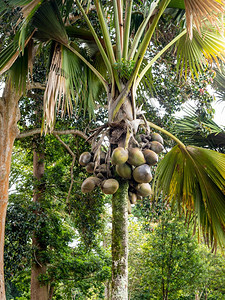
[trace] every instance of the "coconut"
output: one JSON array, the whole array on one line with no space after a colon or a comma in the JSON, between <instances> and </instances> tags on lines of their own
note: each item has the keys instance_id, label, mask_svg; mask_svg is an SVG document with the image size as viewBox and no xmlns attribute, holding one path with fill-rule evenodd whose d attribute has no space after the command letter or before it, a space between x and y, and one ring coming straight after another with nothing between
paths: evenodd
<instances>
[{"instance_id":1,"label":"coconut","mask_svg":"<svg viewBox=\"0 0 225 300\"><path fill-rule=\"evenodd\" d=\"M98 178L102 180L106 179L105 178L105 177L101 172L96 175L97 177Z\"/></svg>"},{"instance_id":2,"label":"coconut","mask_svg":"<svg viewBox=\"0 0 225 300\"><path fill-rule=\"evenodd\" d=\"M128 161L130 165L139 166L145 163L145 159L144 156L142 152L139 148L130 148L129 150L129 154Z\"/></svg>"},{"instance_id":3,"label":"coconut","mask_svg":"<svg viewBox=\"0 0 225 300\"><path fill-rule=\"evenodd\" d=\"M152 133L151 135L152 141L156 141L162 144L164 144L164 143L163 139L161 135L157 133Z\"/></svg>"},{"instance_id":4,"label":"coconut","mask_svg":"<svg viewBox=\"0 0 225 300\"><path fill-rule=\"evenodd\" d=\"M100 183L100 179L96 177L88 177L88 178L84 180L81 186L81 190L83 193L87 193L93 191L96 186Z\"/></svg>"},{"instance_id":5,"label":"coconut","mask_svg":"<svg viewBox=\"0 0 225 300\"><path fill-rule=\"evenodd\" d=\"M85 166L91 161L92 157L91 153L89 152L85 152L81 154L79 160L80 165Z\"/></svg>"},{"instance_id":6,"label":"coconut","mask_svg":"<svg viewBox=\"0 0 225 300\"><path fill-rule=\"evenodd\" d=\"M131 204L129 200L128 201L128 205L127 210L128 208L128 214L131 214L131 208L132 210L131 205Z\"/></svg>"},{"instance_id":7,"label":"coconut","mask_svg":"<svg viewBox=\"0 0 225 300\"><path fill-rule=\"evenodd\" d=\"M152 176L150 166L147 164L143 164L143 165L136 167L133 172L133 177L136 182L141 183L147 183L151 181L152 180Z\"/></svg>"},{"instance_id":8,"label":"coconut","mask_svg":"<svg viewBox=\"0 0 225 300\"><path fill-rule=\"evenodd\" d=\"M158 154L164 150L164 148L162 144L161 143L156 141L152 141L150 144L150 146L151 150Z\"/></svg>"},{"instance_id":9,"label":"coconut","mask_svg":"<svg viewBox=\"0 0 225 300\"><path fill-rule=\"evenodd\" d=\"M118 147L112 152L111 161L113 165L117 165L124 164L128 159L128 151L122 147Z\"/></svg>"},{"instance_id":10,"label":"coconut","mask_svg":"<svg viewBox=\"0 0 225 300\"><path fill-rule=\"evenodd\" d=\"M94 171L94 162L89 162L86 166L86 171L89 173L93 173Z\"/></svg>"},{"instance_id":11,"label":"coconut","mask_svg":"<svg viewBox=\"0 0 225 300\"><path fill-rule=\"evenodd\" d=\"M147 164L151 166L156 164L158 161L158 156L154 151L147 149L143 151L144 156Z\"/></svg>"},{"instance_id":12,"label":"coconut","mask_svg":"<svg viewBox=\"0 0 225 300\"><path fill-rule=\"evenodd\" d=\"M100 172L105 173L107 172L107 165L106 164L102 164L98 166L95 170L96 172Z\"/></svg>"},{"instance_id":13,"label":"coconut","mask_svg":"<svg viewBox=\"0 0 225 300\"><path fill-rule=\"evenodd\" d=\"M142 200L143 199L143 195L142 197L141 195L137 193L136 197L137 195L137 200Z\"/></svg>"},{"instance_id":14,"label":"coconut","mask_svg":"<svg viewBox=\"0 0 225 300\"><path fill-rule=\"evenodd\" d=\"M119 176L125 179L131 179L132 171L131 166L126 163L123 164L117 165L116 166L116 171Z\"/></svg>"},{"instance_id":15,"label":"coconut","mask_svg":"<svg viewBox=\"0 0 225 300\"><path fill-rule=\"evenodd\" d=\"M151 195L152 193L151 187L149 183L141 183L143 184L139 184L136 188L136 189L138 193L138 198L139 200L139 196L145 197Z\"/></svg>"},{"instance_id":16,"label":"coconut","mask_svg":"<svg viewBox=\"0 0 225 300\"><path fill-rule=\"evenodd\" d=\"M119 186L119 184L117 180L113 179L109 179L105 180L102 184L101 188L103 193L108 194L113 194L118 190Z\"/></svg>"},{"instance_id":17,"label":"coconut","mask_svg":"<svg viewBox=\"0 0 225 300\"><path fill-rule=\"evenodd\" d=\"M137 200L137 195L134 193L130 192L129 195L129 199L131 203L132 204L136 204Z\"/></svg>"}]
</instances>

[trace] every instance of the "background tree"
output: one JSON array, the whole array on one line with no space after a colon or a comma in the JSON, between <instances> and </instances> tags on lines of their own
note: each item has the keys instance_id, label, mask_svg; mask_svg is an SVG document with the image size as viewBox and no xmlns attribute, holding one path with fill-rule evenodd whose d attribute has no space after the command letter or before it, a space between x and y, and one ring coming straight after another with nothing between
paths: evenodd
<instances>
[{"instance_id":1,"label":"background tree","mask_svg":"<svg viewBox=\"0 0 225 300\"><path fill-rule=\"evenodd\" d=\"M157 180L164 193L172 197L189 208L191 212L196 211L205 234L212 239L216 238L221 244L224 237L223 227L224 195L221 188L224 184L224 155L190 147L185 147L183 143L170 134L166 130L144 120L136 118L140 111L136 107L135 97L140 83L158 57L179 40L177 47L178 61L178 68L187 75L189 68L195 75L206 62L205 57L211 59L216 56L222 58L224 47L222 42L223 38L218 30L219 26L213 31L207 31L211 24L204 29L201 25L202 19L206 17L212 23L218 12L222 12L224 6L218 1L212 1L202 8L202 3L192 7L192 0L179 3L178 7L176 1L163 0L153 3L136 33L130 35L132 8L141 8L131 1L126 1L125 8L120 1L113 1L113 9L115 35L110 35L100 2L96 0L97 23L94 23L92 17L88 18L89 8L81 5L78 0L75 7L68 1L68 6L64 3L46 2L40 3L32 2L22 8L25 19L20 18L18 24L22 24L13 42L1 53L1 68L3 72L13 67L13 78L18 86L26 82L20 80L21 74L27 74L26 70L30 63L32 44L32 40L51 43L51 63L45 95L45 108L46 128L52 128L55 122L55 108L61 101L71 113L71 98L78 98L81 108L89 108L89 115L93 112L93 101L104 87L108 100L108 123L93 135L93 151L97 155L105 136L108 135L109 145L107 153L109 158L115 147L122 146L126 148L134 146L132 136L135 136L137 127L141 124L145 125L148 134L148 126L159 130L173 138L178 144L164 160L157 172ZM113 197L113 278L113 287L112 298L119 299L127 299L127 204L128 182L118 178L120 187ZM183 29L183 21L181 17L179 32L170 42L149 61L144 59L146 54L159 20L169 5L185 9L187 29ZM67 29L68 12L71 8L76 14L79 9L90 32L83 32L82 40L94 41L97 46L97 50L86 56L81 38L80 26L82 21ZM211 186L214 192L213 200L223 209L218 209L212 206L212 194L207 192L206 186ZM104 62L104 67L100 69L93 64L98 62L98 50ZM211 166L206 169L201 169L201 174L195 164ZM169 169L168 161L174 160L178 162ZM19 64L25 69L16 72L15 66ZM199 34L200 28L203 30L204 36ZM199 162L200 155L204 157L203 161ZM211 159L220 164L211 164ZM117 43L114 54L113 43ZM100 26L102 35L98 37ZM181 182L180 178L184 178L188 180ZM179 186L174 192L173 186ZM198 198L196 194L196 185L198 189ZM193 204L190 209L190 197ZM188 31L190 39L185 36ZM108 17L110 26L112 19ZM95 162L97 168L98 164L98 158ZM195 29L192 23L192 19L195 23ZM202 183L202 177L207 180ZM190 183L187 188L186 182ZM110 166L108 162L108 171Z\"/></svg>"}]
</instances>

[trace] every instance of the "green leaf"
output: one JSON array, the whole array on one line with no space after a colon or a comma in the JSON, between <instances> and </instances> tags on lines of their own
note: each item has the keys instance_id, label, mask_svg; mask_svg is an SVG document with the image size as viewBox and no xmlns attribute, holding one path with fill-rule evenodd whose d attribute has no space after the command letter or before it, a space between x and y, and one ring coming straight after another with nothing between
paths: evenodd
<instances>
[{"instance_id":1,"label":"green leaf","mask_svg":"<svg viewBox=\"0 0 225 300\"><path fill-rule=\"evenodd\" d=\"M177 45L177 69L182 73L184 69L186 77L189 70L193 76L194 73L198 78L198 72L201 72L204 67L208 64L208 62L212 63L214 61L218 64L217 58L224 59L225 47L225 39L220 33L215 30L214 31L206 30L202 31L201 36L195 28L193 31L193 38L191 41L186 34L178 40Z\"/></svg>"},{"instance_id":2,"label":"green leaf","mask_svg":"<svg viewBox=\"0 0 225 300\"><path fill-rule=\"evenodd\" d=\"M203 115L197 116L194 109L190 108L188 111L188 115L176 121L175 129L184 140L188 143L194 145L203 147L207 146L214 149L219 148L223 149L225 146L225 134L224 130L217 125L213 120L209 119Z\"/></svg>"},{"instance_id":3,"label":"green leaf","mask_svg":"<svg viewBox=\"0 0 225 300\"><path fill-rule=\"evenodd\" d=\"M50 1L52 2L46 2L42 4L34 15L33 19L33 23L34 27L36 27L38 31L37 32L38 36L43 38L45 40L54 40L64 45L68 44L68 37L66 31L66 30L62 21L58 7L55 1Z\"/></svg>"},{"instance_id":4,"label":"green leaf","mask_svg":"<svg viewBox=\"0 0 225 300\"><path fill-rule=\"evenodd\" d=\"M198 221L198 225L201 226L204 237L214 245L218 243L223 247L225 244L225 154L220 153L210 150L192 146L185 147L185 149L177 145L169 152L159 164L156 173L154 185L154 190L156 195L162 193L168 201L172 201L173 205L177 204L179 211L188 214L197 215Z\"/></svg>"},{"instance_id":5,"label":"green leaf","mask_svg":"<svg viewBox=\"0 0 225 300\"><path fill-rule=\"evenodd\" d=\"M184 0L171 0L170 4L167 6L171 8L185 9Z\"/></svg>"}]
</instances>

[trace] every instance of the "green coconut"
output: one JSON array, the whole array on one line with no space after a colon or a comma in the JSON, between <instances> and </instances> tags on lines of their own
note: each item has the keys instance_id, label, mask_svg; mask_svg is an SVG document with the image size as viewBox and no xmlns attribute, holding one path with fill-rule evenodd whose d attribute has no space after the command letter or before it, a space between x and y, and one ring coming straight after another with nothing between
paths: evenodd
<instances>
[{"instance_id":1,"label":"green coconut","mask_svg":"<svg viewBox=\"0 0 225 300\"><path fill-rule=\"evenodd\" d=\"M118 190L119 186L119 184L117 180L113 179L109 179L105 180L102 184L101 188L103 193L108 194L113 194Z\"/></svg>"},{"instance_id":2,"label":"green coconut","mask_svg":"<svg viewBox=\"0 0 225 300\"><path fill-rule=\"evenodd\" d=\"M111 161L113 165L117 165L124 164L128 159L128 151L122 147L118 147L112 152Z\"/></svg>"},{"instance_id":3,"label":"green coconut","mask_svg":"<svg viewBox=\"0 0 225 300\"><path fill-rule=\"evenodd\" d=\"M128 160L129 164L135 166L139 166L145 163L146 162L144 156L142 152L139 148L130 148L128 152L129 152Z\"/></svg>"},{"instance_id":4,"label":"green coconut","mask_svg":"<svg viewBox=\"0 0 225 300\"><path fill-rule=\"evenodd\" d=\"M133 177L136 182L141 183L147 183L151 181L152 180L152 176L150 166L148 164L144 164L135 168L133 172Z\"/></svg>"},{"instance_id":5,"label":"green coconut","mask_svg":"<svg viewBox=\"0 0 225 300\"><path fill-rule=\"evenodd\" d=\"M157 133L152 133L151 135L152 141L156 141L162 144L164 144L164 143L163 139L161 135Z\"/></svg>"},{"instance_id":6,"label":"green coconut","mask_svg":"<svg viewBox=\"0 0 225 300\"><path fill-rule=\"evenodd\" d=\"M95 177L88 177L88 178L84 180L81 186L81 190L83 193L87 193L93 191L94 189L101 181L99 178Z\"/></svg>"},{"instance_id":7,"label":"green coconut","mask_svg":"<svg viewBox=\"0 0 225 300\"><path fill-rule=\"evenodd\" d=\"M91 161L92 157L91 153L89 152L85 152L81 154L79 160L80 165L85 166Z\"/></svg>"},{"instance_id":8,"label":"green coconut","mask_svg":"<svg viewBox=\"0 0 225 300\"><path fill-rule=\"evenodd\" d=\"M86 166L86 171L89 173L93 173L94 171L94 166L95 166L94 162L89 162Z\"/></svg>"},{"instance_id":9,"label":"green coconut","mask_svg":"<svg viewBox=\"0 0 225 300\"><path fill-rule=\"evenodd\" d=\"M144 156L147 164L151 166L155 165L158 161L158 156L154 151L147 149L143 151Z\"/></svg>"},{"instance_id":10,"label":"green coconut","mask_svg":"<svg viewBox=\"0 0 225 300\"><path fill-rule=\"evenodd\" d=\"M151 141L153 142L150 142L150 149L156 153L158 154L162 152L164 149L163 145L159 142L155 141Z\"/></svg>"},{"instance_id":11,"label":"green coconut","mask_svg":"<svg viewBox=\"0 0 225 300\"><path fill-rule=\"evenodd\" d=\"M131 179L132 171L131 166L126 163L123 164L117 165L116 166L116 171L119 176L125 179Z\"/></svg>"},{"instance_id":12,"label":"green coconut","mask_svg":"<svg viewBox=\"0 0 225 300\"><path fill-rule=\"evenodd\" d=\"M152 193L151 187L149 183L141 183L143 184L139 184L136 188L136 189L138 193L138 199L139 197L140 196L145 197L151 195Z\"/></svg>"}]
</instances>

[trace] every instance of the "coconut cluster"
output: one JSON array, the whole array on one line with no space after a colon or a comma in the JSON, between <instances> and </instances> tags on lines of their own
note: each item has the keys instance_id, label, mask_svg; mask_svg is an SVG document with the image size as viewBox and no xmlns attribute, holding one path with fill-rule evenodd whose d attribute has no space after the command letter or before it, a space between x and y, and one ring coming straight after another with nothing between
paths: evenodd
<instances>
[{"instance_id":1,"label":"coconut cluster","mask_svg":"<svg viewBox=\"0 0 225 300\"><path fill-rule=\"evenodd\" d=\"M157 164L158 160L158 154L163 151L163 138L157 133L152 133L150 134L140 134L135 137L135 143L130 143L127 149L117 145L110 152L110 157L108 157L108 153L101 151L99 155L98 164L97 162L95 153L87 152L82 153L79 159L79 163L86 168L86 171L93 174L93 176L86 178L82 184L81 189L83 193L91 192L95 188L99 186L104 194L113 194L119 189L119 182L113 178L116 174L122 178L129 181L129 199L131 204L135 204L137 200L143 197L151 195L151 188L150 183L152 179L151 167Z\"/></svg>"}]
</instances>

